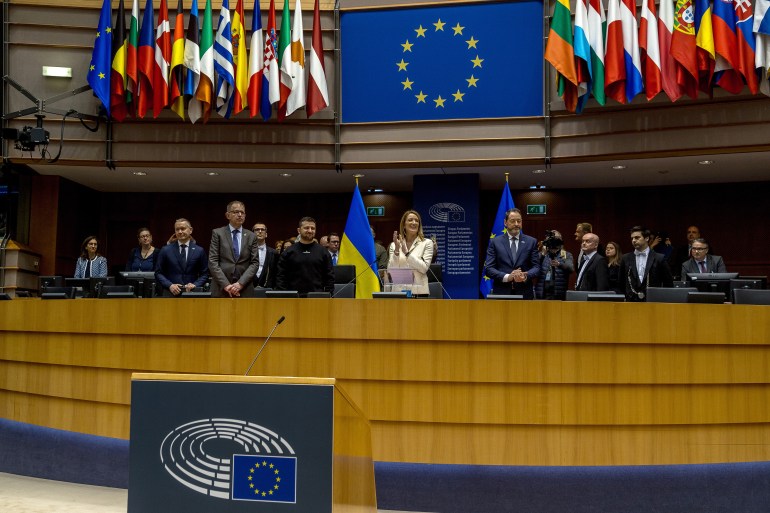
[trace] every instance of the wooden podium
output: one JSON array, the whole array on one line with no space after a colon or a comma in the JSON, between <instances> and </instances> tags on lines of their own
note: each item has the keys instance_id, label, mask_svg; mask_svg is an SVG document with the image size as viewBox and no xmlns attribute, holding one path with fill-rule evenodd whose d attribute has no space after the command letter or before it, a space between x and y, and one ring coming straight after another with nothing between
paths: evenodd
<instances>
[{"instance_id":1,"label":"wooden podium","mask_svg":"<svg viewBox=\"0 0 770 513\"><path fill-rule=\"evenodd\" d=\"M199 513L259 512L326 513L357 512L376 513L376 503L370 425L360 410L332 378L244 377L229 375L158 374L134 373L132 377L130 457L128 513Z\"/></svg>"}]
</instances>

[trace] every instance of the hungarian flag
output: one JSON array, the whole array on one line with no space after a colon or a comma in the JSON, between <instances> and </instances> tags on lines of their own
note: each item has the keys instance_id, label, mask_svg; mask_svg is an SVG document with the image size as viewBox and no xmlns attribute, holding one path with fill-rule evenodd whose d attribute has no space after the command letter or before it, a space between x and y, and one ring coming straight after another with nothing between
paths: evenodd
<instances>
[{"instance_id":1,"label":"hungarian flag","mask_svg":"<svg viewBox=\"0 0 770 513\"><path fill-rule=\"evenodd\" d=\"M593 95L596 101L601 105L605 105L606 101L606 97L604 89L605 79L605 47L606 19L605 12L602 0L589 0L588 9L588 28L589 41L591 49L591 72L593 83Z\"/></svg>"},{"instance_id":2,"label":"hungarian flag","mask_svg":"<svg viewBox=\"0 0 770 513\"><path fill-rule=\"evenodd\" d=\"M133 0L132 10L129 28L126 61L126 73L127 77L126 88L127 88L126 101L128 113L133 116L136 116L137 95L139 87L138 57L139 37L139 15L138 0Z\"/></svg>"},{"instance_id":3,"label":"hungarian flag","mask_svg":"<svg viewBox=\"0 0 770 513\"><path fill-rule=\"evenodd\" d=\"M586 0L576 0L573 43L575 59L576 77L578 81L578 100L576 108L577 113L581 113L590 96L592 89L591 62L591 50L589 40L590 35L588 23L588 11Z\"/></svg>"},{"instance_id":4,"label":"hungarian flag","mask_svg":"<svg viewBox=\"0 0 770 513\"><path fill-rule=\"evenodd\" d=\"M755 65L760 76L760 82L759 89L765 95L770 96L770 82L767 77L770 77L770 17L767 13L770 7L770 0L756 0L754 14L754 30L756 37L755 60Z\"/></svg>"},{"instance_id":5,"label":"hungarian flag","mask_svg":"<svg viewBox=\"0 0 770 513\"><path fill-rule=\"evenodd\" d=\"M161 0L159 9L158 20L156 31L155 48L155 61L153 87L154 94L153 99L153 115L156 119L164 107L168 105L169 101L169 64L171 57L171 46L170 25L166 0Z\"/></svg>"},{"instance_id":6,"label":"hungarian flag","mask_svg":"<svg viewBox=\"0 0 770 513\"><path fill-rule=\"evenodd\" d=\"M551 25L545 52L545 57L557 71L557 81L558 93L563 99L567 110L575 113L577 106L577 91L578 83L574 60L573 41L569 0L556 0Z\"/></svg>"},{"instance_id":7,"label":"hungarian flag","mask_svg":"<svg viewBox=\"0 0 770 513\"><path fill-rule=\"evenodd\" d=\"M733 2L717 0L714 6L712 22L715 45L716 59L714 81L718 86L733 94L738 94L744 89L744 82L739 70L739 61L736 22L736 16Z\"/></svg>"},{"instance_id":8,"label":"hungarian flag","mask_svg":"<svg viewBox=\"0 0 770 513\"><path fill-rule=\"evenodd\" d=\"M175 20L174 38L173 42L172 51L170 81L170 100L171 110L184 120L184 74L185 70L184 63L185 35L183 5L182 0L178 0L177 14Z\"/></svg>"},{"instance_id":9,"label":"hungarian flag","mask_svg":"<svg viewBox=\"0 0 770 513\"><path fill-rule=\"evenodd\" d=\"M286 118L287 101L293 86L291 51L291 29L289 5L288 0L284 0L284 6L282 14L282 20L278 43L278 61L280 73L280 98L278 102L278 120L281 121Z\"/></svg>"},{"instance_id":10,"label":"hungarian flag","mask_svg":"<svg viewBox=\"0 0 770 513\"><path fill-rule=\"evenodd\" d=\"M234 75L233 52L231 37L232 31L228 0L222 0L217 30L213 45L214 65L216 79L216 110L222 117L229 118L231 114L231 101L234 84Z\"/></svg>"},{"instance_id":11,"label":"hungarian flag","mask_svg":"<svg viewBox=\"0 0 770 513\"><path fill-rule=\"evenodd\" d=\"M198 100L204 122L205 124L209 119L214 101L214 88L215 80L214 59L213 36L213 22L212 15L211 0L207 0L201 29L200 46L200 78L195 97Z\"/></svg>"},{"instance_id":12,"label":"hungarian flag","mask_svg":"<svg viewBox=\"0 0 770 513\"><path fill-rule=\"evenodd\" d=\"M325 63L323 49L320 19L319 0L315 0L312 36L311 50L309 54L309 75L308 80L307 103L306 109L308 118L314 115L315 113L328 107L329 102L327 82L325 72Z\"/></svg>"},{"instance_id":13,"label":"hungarian flag","mask_svg":"<svg viewBox=\"0 0 770 513\"><path fill-rule=\"evenodd\" d=\"M154 13L152 0L147 0L144 11L140 34L139 53L139 58L138 62L139 68L138 116L143 119L145 115L153 106L153 85L154 65L155 43L154 32L155 34Z\"/></svg>"},{"instance_id":14,"label":"hungarian flag","mask_svg":"<svg viewBox=\"0 0 770 513\"><path fill-rule=\"evenodd\" d=\"M656 14L656 8L654 0L643 0L640 22L639 33L639 38L640 56L644 78L644 87L646 95L648 101L655 97L661 91L662 87L659 41L658 30L658 22Z\"/></svg>"},{"instance_id":15,"label":"hungarian flag","mask_svg":"<svg viewBox=\"0 0 770 513\"><path fill-rule=\"evenodd\" d=\"M660 58L660 65L662 89L673 103L683 95L676 79L677 65L670 52L672 35L674 24L674 0L660 0L659 8L658 31Z\"/></svg>"},{"instance_id":16,"label":"hungarian flag","mask_svg":"<svg viewBox=\"0 0 770 513\"><path fill-rule=\"evenodd\" d=\"M127 43L125 27L125 20L124 1L120 0L118 10L112 32L112 62L110 86L110 114L112 118L118 121L122 121L127 117L126 97L126 63Z\"/></svg>"},{"instance_id":17,"label":"hungarian flag","mask_svg":"<svg viewBox=\"0 0 770 513\"><path fill-rule=\"evenodd\" d=\"M247 91L249 111L252 118L259 113L262 101L262 96L267 94L267 88L262 85L267 81L263 73L263 69L265 61L265 40L263 32L259 0L255 0L253 8L252 25L252 33L250 43L250 49L248 69L248 87ZM267 106L269 113L270 107L268 102ZM270 118L270 112L266 117Z\"/></svg>"},{"instance_id":18,"label":"hungarian flag","mask_svg":"<svg viewBox=\"0 0 770 513\"><path fill-rule=\"evenodd\" d=\"M290 115L300 108L305 106L307 94L306 90L305 53L303 41L303 37L304 31L303 27L302 12L300 0L296 0L293 21L291 47L291 62L292 88L287 99L286 112L286 116Z\"/></svg>"},{"instance_id":19,"label":"hungarian flag","mask_svg":"<svg viewBox=\"0 0 770 513\"><path fill-rule=\"evenodd\" d=\"M623 47L623 34L622 23L620 15L620 0L608 0L606 44L605 51L605 92L607 96L620 103L626 103L625 85L626 77L625 54Z\"/></svg>"},{"instance_id":20,"label":"hungarian flag","mask_svg":"<svg viewBox=\"0 0 770 513\"><path fill-rule=\"evenodd\" d=\"M232 114L237 114L242 111L248 106L248 100L247 93L249 82L249 63L247 55L244 11L243 4L243 0L238 0L232 19L232 30L231 34L233 49L233 63L235 83L231 103Z\"/></svg>"},{"instance_id":21,"label":"hungarian flag","mask_svg":"<svg viewBox=\"0 0 770 513\"><path fill-rule=\"evenodd\" d=\"M715 50L712 26L712 12L710 0L694 0L694 10L695 18L694 22L696 37L696 56L699 74L699 90L707 94L712 95L712 80L714 72L715 62Z\"/></svg>"},{"instance_id":22,"label":"hungarian flag","mask_svg":"<svg viewBox=\"0 0 770 513\"><path fill-rule=\"evenodd\" d=\"M693 6L691 0L676 0L674 23L670 53L677 63L677 81L683 92L695 100L698 94L698 81L699 73L697 64Z\"/></svg>"}]
</instances>

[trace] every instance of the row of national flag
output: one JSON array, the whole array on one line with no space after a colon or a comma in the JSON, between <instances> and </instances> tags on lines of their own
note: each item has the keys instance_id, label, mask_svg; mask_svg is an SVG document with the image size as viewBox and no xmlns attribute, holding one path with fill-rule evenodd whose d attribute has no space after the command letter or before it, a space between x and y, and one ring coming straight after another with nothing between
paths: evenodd
<instances>
[{"instance_id":1,"label":"row of national flag","mask_svg":"<svg viewBox=\"0 0 770 513\"><path fill-rule=\"evenodd\" d=\"M260 116L265 120L269 120L275 107L279 121L304 107L308 117L329 106L329 98L325 70L319 11L319 1L315 0L311 48L307 60L303 40L302 8L300 0L296 0L292 25L288 0L284 0L280 32L276 31L275 2L271 0L266 31L263 27L259 0L254 0L250 37L247 42L243 0L238 0L234 11L230 11L229 0L222 0L217 27L214 32L211 0L206 0L203 16L199 13L198 0L192 0L185 29L183 0L178 0L176 16L170 20L166 0L161 0L156 19L152 0L147 0L140 24L138 0L134 0L127 23L124 0L120 0L113 24L111 0L104 0L101 12L87 80L109 117L121 122L127 117L144 118L151 112L156 119L166 106L183 119L208 121L213 110L226 119L247 110L251 117Z\"/></svg>"},{"instance_id":2,"label":"row of national flag","mask_svg":"<svg viewBox=\"0 0 770 513\"><path fill-rule=\"evenodd\" d=\"M580 113L591 95L599 105L605 105L608 97L622 104L630 103L637 95L644 93L648 101L663 91L672 102L685 95L695 100L701 91L711 97L716 86L736 95L746 87L752 94L763 93L770 97L770 15L766 16L770 0L660 0L657 6L655 0L642 0L640 16L637 20L636 0L607 0L606 15L603 0L575 0L574 27L569 0L556 0L544 58L556 68L558 94L563 98L567 111Z\"/></svg>"}]
</instances>

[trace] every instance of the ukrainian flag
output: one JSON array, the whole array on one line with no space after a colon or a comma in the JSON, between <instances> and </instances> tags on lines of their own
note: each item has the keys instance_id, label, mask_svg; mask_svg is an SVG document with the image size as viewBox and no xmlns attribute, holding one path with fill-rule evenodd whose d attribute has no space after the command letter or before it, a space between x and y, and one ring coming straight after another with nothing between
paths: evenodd
<instances>
[{"instance_id":1,"label":"ukrainian flag","mask_svg":"<svg viewBox=\"0 0 770 513\"><path fill-rule=\"evenodd\" d=\"M355 265L356 269L356 298L372 298L372 293L381 291L376 261L374 243L364 204L357 185L354 192L348 217L340 246L338 264Z\"/></svg>"}]
</instances>

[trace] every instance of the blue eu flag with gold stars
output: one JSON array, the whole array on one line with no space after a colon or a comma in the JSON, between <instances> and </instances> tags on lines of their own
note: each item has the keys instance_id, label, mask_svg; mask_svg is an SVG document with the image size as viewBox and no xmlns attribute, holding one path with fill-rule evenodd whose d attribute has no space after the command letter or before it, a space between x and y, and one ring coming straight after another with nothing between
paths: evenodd
<instances>
[{"instance_id":1,"label":"blue eu flag with gold stars","mask_svg":"<svg viewBox=\"0 0 770 513\"><path fill-rule=\"evenodd\" d=\"M296 485L297 461L296 457L253 455L241 455L235 454L233 458L232 485L232 500L247 500L267 502L296 503Z\"/></svg>"},{"instance_id":2,"label":"blue eu flag with gold stars","mask_svg":"<svg viewBox=\"0 0 770 513\"><path fill-rule=\"evenodd\" d=\"M341 13L342 122L370 122L543 116L543 6L542 1L516 1Z\"/></svg>"},{"instance_id":3,"label":"blue eu flag with gold stars","mask_svg":"<svg viewBox=\"0 0 770 513\"><path fill-rule=\"evenodd\" d=\"M87 82L104 107L108 116L110 113L110 90L111 68L112 29L111 24L111 0L104 0L102 8L100 12L99 24L97 28L93 51L87 75Z\"/></svg>"}]
</instances>

